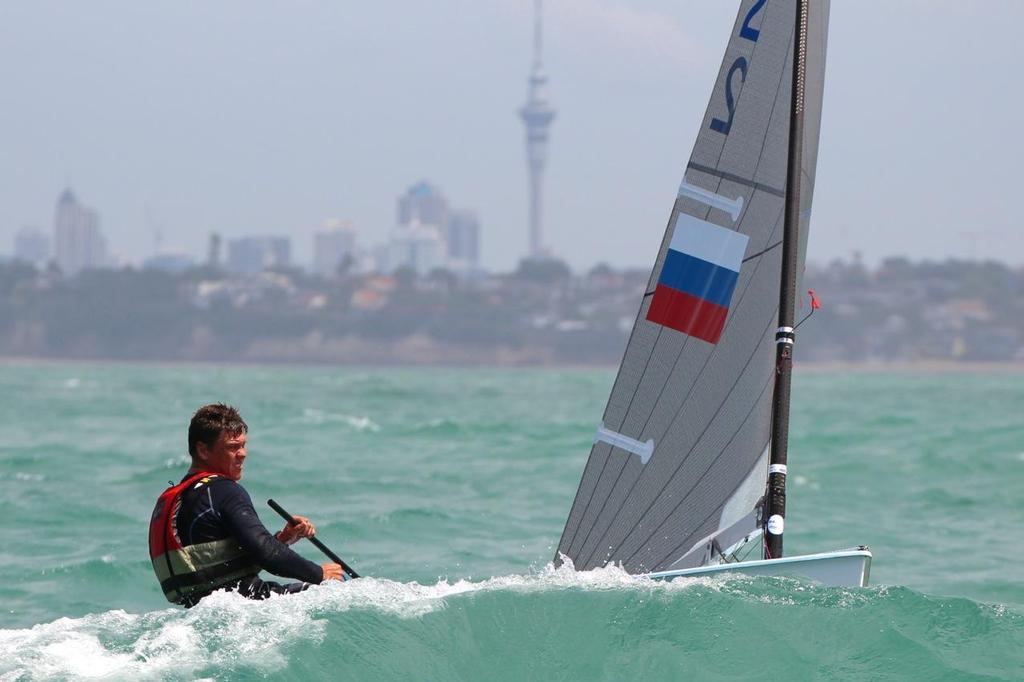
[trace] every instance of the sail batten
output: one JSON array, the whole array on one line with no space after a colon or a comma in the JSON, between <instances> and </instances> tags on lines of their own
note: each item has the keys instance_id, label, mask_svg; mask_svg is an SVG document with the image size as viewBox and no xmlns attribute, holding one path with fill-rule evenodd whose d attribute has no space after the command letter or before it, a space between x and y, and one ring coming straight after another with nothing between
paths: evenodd
<instances>
[{"instance_id":1,"label":"sail batten","mask_svg":"<svg viewBox=\"0 0 1024 682\"><path fill-rule=\"evenodd\" d=\"M651 513L656 505L666 499L662 494L677 477L685 464L694 467L699 466L700 462L690 457L701 443L701 439L706 435L707 431L711 428L725 406L727 399L721 402L704 429L699 435L693 446L679 462L664 485L657 492L647 507L638 513L637 519L630 528L626 531L620 544L623 548L627 545L627 541L638 525L643 520L653 521L662 516L666 519L672 512L663 515ZM724 452L724 448L713 455L711 461L701 474L686 488L680 491L680 500L673 509L673 511L686 500L690 493L700 484L707 472ZM736 390L739 383L747 374L743 371L730 388L729 394ZM751 414L757 406L758 401L756 399L740 426L741 429ZM774 325L775 311L766 325L764 333L767 334L768 330ZM619 507L615 517L609 522L609 526L615 523L618 518L618 513L627 508L628 504ZM626 494L627 499L633 492L640 479L637 480ZM758 400L762 397L765 389L771 383L767 383L758 395ZM593 557L593 551L584 561L585 566ZM732 435L729 441L730 444L739 432L739 428ZM746 369L755 356L753 354L743 368ZM686 480L693 478L693 473L688 476L684 474L682 478ZM627 563L633 555L621 559ZM677 416L684 413L680 411ZM710 457L711 452L706 451Z\"/></svg>"},{"instance_id":2,"label":"sail batten","mask_svg":"<svg viewBox=\"0 0 1024 682\"><path fill-rule=\"evenodd\" d=\"M630 564L646 543L670 521L675 513L689 500L692 493L697 490L702 482L726 453L727 448L719 452L711 461L690 488L673 508L666 513L662 522L650 532L634 551L623 560L623 564ZM694 526L694 530L690 531L679 544L664 555L653 565L659 565L695 537L700 537L704 525L710 521L716 512L720 512L727 505L725 500ZM753 463L761 459L760 452L746 464L745 468L751 469ZM762 397L771 385L770 381L765 383L757 398ZM755 403L747 415L748 419L754 411ZM626 537L629 538L633 531L629 532ZM738 430L733 439L740 433ZM738 463L743 466L743 462Z\"/></svg>"},{"instance_id":3,"label":"sail batten","mask_svg":"<svg viewBox=\"0 0 1024 682\"><path fill-rule=\"evenodd\" d=\"M771 194L780 198L785 198L785 190L777 188L751 180L736 174L723 171L707 166L700 164L691 162L687 164L687 169L707 174L712 176Z\"/></svg>"},{"instance_id":4,"label":"sail batten","mask_svg":"<svg viewBox=\"0 0 1024 682\"><path fill-rule=\"evenodd\" d=\"M663 413L673 415L664 433L652 433L647 430L652 418L656 416L656 411L650 411L639 432L645 437L653 437L657 443L668 440L668 431L673 427L680 416L684 414L689 400L694 396L694 391L700 387L700 381L714 356L713 351L705 356L701 365L695 376L689 376L685 368L681 374L677 374L676 369L680 361L684 359L683 353L677 354L672 369L666 376L654 401ZM771 352L775 346L771 342L769 332L773 327L778 308L774 307L763 312L763 321L755 335L763 340L742 366L744 370L750 364L758 353L763 355ZM663 400L665 389L671 385L681 385L687 391L681 402L677 403ZM606 499L595 521L595 526L600 523L600 519L606 508L616 508L618 513L628 505L620 504L624 500ZM762 266L757 263L740 296L740 306L748 288L756 281ZM772 233L767 236L769 242L781 229L782 209L780 204L777 209ZM762 278L765 285L774 282L776 270L769 268L770 272L765 273ZM623 462L616 476L612 489L617 485L628 462ZM639 477L625 494L627 499L639 482ZM593 555L592 551L584 561L585 566ZM586 540L580 549L586 552ZM728 398L728 393L722 400L723 405ZM735 382L730 388L729 394L735 387ZM588 539L594 526L587 534ZM649 508L640 515L648 513ZM678 468L672 475L677 474ZM735 378L738 383L740 377ZM601 530L606 531L607 526Z\"/></svg>"},{"instance_id":5,"label":"sail batten","mask_svg":"<svg viewBox=\"0 0 1024 682\"><path fill-rule=\"evenodd\" d=\"M632 572L680 568L717 560L715 553L758 530L766 472L766 444L769 439L778 294L785 187L795 0L743 0L712 95L678 193L601 423L628 444L653 442L653 451L642 456L600 440L594 443L560 541L556 561L564 554L581 570L616 561ZM809 210L820 114L821 68L807 80L806 158L801 207ZM828 0L811 0L816 17L809 28L809 57L823 61ZM737 241L725 238L726 230L742 234L746 246L737 267ZM666 298L660 287L683 287L683 298ZM693 321L710 310L719 317L705 324ZM801 263L807 238L802 230L800 249ZM649 314L655 300L659 307L656 315Z\"/></svg>"}]
</instances>

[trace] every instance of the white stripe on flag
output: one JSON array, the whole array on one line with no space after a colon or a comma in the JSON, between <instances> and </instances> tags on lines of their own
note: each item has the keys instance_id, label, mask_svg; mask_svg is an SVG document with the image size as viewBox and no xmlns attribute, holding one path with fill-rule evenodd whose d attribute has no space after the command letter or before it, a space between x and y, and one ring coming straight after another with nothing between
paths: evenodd
<instances>
[{"instance_id":1,"label":"white stripe on flag","mask_svg":"<svg viewBox=\"0 0 1024 682\"><path fill-rule=\"evenodd\" d=\"M739 273L748 242L748 236L716 225L684 213L679 213L669 248Z\"/></svg>"}]
</instances>

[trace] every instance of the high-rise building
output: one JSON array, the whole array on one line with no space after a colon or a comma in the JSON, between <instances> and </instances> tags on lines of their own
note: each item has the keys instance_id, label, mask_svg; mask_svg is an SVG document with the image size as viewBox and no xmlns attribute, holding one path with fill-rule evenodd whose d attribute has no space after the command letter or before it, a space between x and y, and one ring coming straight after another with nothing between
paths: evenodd
<instances>
[{"instance_id":1,"label":"high-rise building","mask_svg":"<svg viewBox=\"0 0 1024 682\"><path fill-rule=\"evenodd\" d=\"M105 241L99 228L99 218L97 212L80 204L70 189L65 189L58 199L54 222L54 256L58 265L65 275L74 275L84 269L103 267L107 260Z\"/></svg>"},{"instance_id":2,"label":"high-rise building","mask_svg":"<svg viewBox=\"0 0 1024 682\"><path fill-rule=\"evenodd\" d=\"M49 258L49 240L47 236L42 230L32 227L24 227L16 233L14 241L14 258L30 263L38 267L44 266Z\"/></svg>"},{"instance_id":3,"label":"high-rise building","mask_svg":"<svg viewBox=\"0 0 1024 682\"><path fill-rule=\"evenodd\" d=\"M267 237L245 237L228 241L227 267L230 271L246 274L254 274L269 268L284 267L288 266L290 262L290 240L286 237L265 236Z\"/></svg>"},{"instance_id":4,"label":"high-rise building","mask_svg":"<svg viewBox=\"0 0 1024 682\"><path fill-rule=\"evenodd\" d=\"M542 0L535 0L535 12L533 60L529 81L527 103L518 111L526 129L526 147L529 177L529 257L535 259L545 258L547 253L543 243L542 219L543 215L543 172L547 161L548 134L549 128L555 116L555 112L547 100L547 77L542 66Z\"/></svg>"},{"instance_id":5,"label":"high-rise building","mask_svg":"<svg viewBox=\"0 0 1024 682\"><path fill-rule=\"evenodd\" d=\"M398 226L406 226L417 220L421 225L434 226L440 230L444 229L448 221L449 209L447 201L439 189L425 181L420 181L408 189L398 200Z\"/></svg>"},{"instance_id":6,"label":"high-rise building","mask_svg":"<svg viewBox=\"0 0 1024 682\"><path fill-rule=\"evenodd\" d=\"M348 258L353 262L356 256L356 235L351 221L330 220L325 223L325 230L314 233L314 245L313 268L314 272L322 276L328 276L336 274L340 265Z\"/></svg>"},{"instance_id":7,"label":"high-rise building","mask_svg":"<svg viewBox=\"0 0 1024 682\"><path fill-rule=\"evenodd\" d=\"M388 245L387 258L387 269L393 271L405 267L410 267L420 276L426 275L435 269L446 266L445 245L439 229L432 225L424 225L416 219L407 224L397 226Z\"/></svg>"},{"instance_id":8,"label":"high-rise building","mask_svg":"<svg viewBox=\"0 0 1024 682\"><path fill-rule=\"evenodd\" d=\"M475 212L451 209L447 199L438 188L425 181L420 181L406 190L398 199L398 223L389 243L381 267L389 271L404 266L411 266L422 276L438 266L460 271L476 270L479 266L479 222Z\"/></svg>"},{"instance_id":9,"label":"high-rise building","mask_svg":"<svg viewBox=\"0 0 1024 682\"><path fill-rule=\"evenodd\" d=\"M222 241L219 233L214 232L209 235L206 265L212 268L216 268L220 267L221 255L221 249Z\"/></svg>"},{"instance_id":10,"label":"high-rise building","mask_svg":"<svg viewBox=\"0 0 1024 682\"><path fill-rule=\"evenodd\" d=\"M479 222L475 212L463 210L451 211L448 223L446 237L448 258L456 268L467 268L471 270L477 269L479 265Z\"/></svg>"}]
</instances>

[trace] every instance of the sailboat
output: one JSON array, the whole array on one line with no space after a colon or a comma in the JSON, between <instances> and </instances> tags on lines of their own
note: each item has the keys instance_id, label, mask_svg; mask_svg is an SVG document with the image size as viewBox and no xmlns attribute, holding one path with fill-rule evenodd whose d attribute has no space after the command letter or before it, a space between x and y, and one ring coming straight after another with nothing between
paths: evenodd
<instances>
[{"instance_id":1,"label":"sailboat","mask_svg":"<svg viewBox=\"0 0 1024 682\"><path fill-rule=\"evenodd\" d=\"M666 579L729 572L800 577L828 585L866 586L873 554L865 547L788 558L783 554L791 365L795 337L796 292L805 257L820 126L829 0L742 0L704 120L686 168L650 278L555 556L556 565L569 561L580 571L616 563L631 573Z\"/></svg>"}]
</instances>

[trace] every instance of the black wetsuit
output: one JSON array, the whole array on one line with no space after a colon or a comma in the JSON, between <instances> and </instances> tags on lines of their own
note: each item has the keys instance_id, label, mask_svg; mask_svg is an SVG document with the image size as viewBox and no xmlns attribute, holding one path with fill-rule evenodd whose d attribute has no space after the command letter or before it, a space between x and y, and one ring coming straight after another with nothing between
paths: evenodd
<instances>
[{"instance_id":1,"label":"black wetsuit","mask_svg":"<svg viewBox=\"0 0 1024 682\"><path fill-rule=\"evenodd\" d=\"M319 565L300 556L270 533L258 518L250 497L243 487L233 480L223 477L216 477L209 484L187 490L182 494L181 506L176 518L176 526L181 543L185 546L233 537L261 568L273 574L303 582L284 584L261 580L255 573L221 587L237 591L244 596L253 599L264 599L272 594L292 593L301 591L323 580L323 571ZM189 596L184 605L190 607L211 592L206 592ZM182 481L193 475L188 473Z\"/></svg>"}]
</instances>

